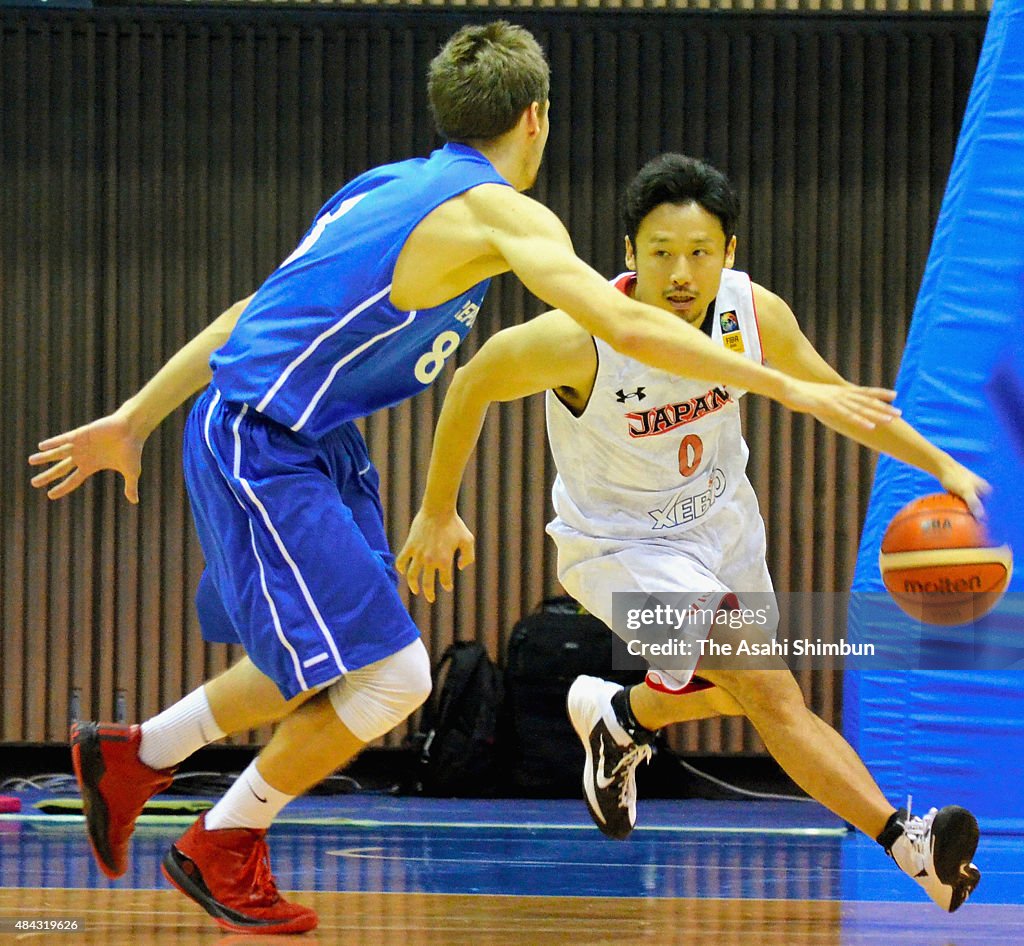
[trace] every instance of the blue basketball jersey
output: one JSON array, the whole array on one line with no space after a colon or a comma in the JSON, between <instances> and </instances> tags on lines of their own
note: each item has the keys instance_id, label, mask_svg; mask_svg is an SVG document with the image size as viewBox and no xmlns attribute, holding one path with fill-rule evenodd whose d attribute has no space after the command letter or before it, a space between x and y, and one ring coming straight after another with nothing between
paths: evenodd
<instances>
[{"instance_id":1,"label":"blue basketball jersey","mask_svg":"<svg viewBox=\"0 0 1024 946\"><path fill-rule=\"evenodd\" d=\"M430 155L372 169L345 185L321 210L300 245L260 287L236 325L228 342L212 356L213 383L227 402L242 403L305 436L317 438L346 422L407 399L430 385L471 327L489 284L489 279L433 309L404 311L389 301L395 263L408 236L423 218L444 202L482 183L508 184L481 153L467 146L451 142Z\"/></svg>"}]
</instances>

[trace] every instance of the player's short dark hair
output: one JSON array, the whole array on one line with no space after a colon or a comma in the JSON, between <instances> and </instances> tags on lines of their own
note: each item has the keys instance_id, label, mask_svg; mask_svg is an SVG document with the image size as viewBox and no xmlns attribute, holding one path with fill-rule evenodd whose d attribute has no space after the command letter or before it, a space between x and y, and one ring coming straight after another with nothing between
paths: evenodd
<instances>
[{"instance_id":1,"label":"player's short dark hair","mask_svg":"<svg viewBox=\"0 0 1024 946\"><path fill-rule=\"evenodd\" d=\"M706 211L719 219L728 244L735 232L740 209L739 200L729 181L723 173L702 161L677 153L664 153L643 166L627 187L622 200L622 212L627 235L635 248L637 231L644 218L659 205L667 203L676 204L696 203Z\"/></svg>"},{"instance_id":2,"label":"player's short dark hair","mask_svg":"<svg viewBox=\"0 0 1024 946\"><path fill-rule=\"evenodd\" d=\"M485 141L498 137L514 127L526 109L534 102L544 104L549 98L550 70L543 52L533 35L525 29L502 20L463 27L451 37L430 64L428 82L430 106L437 131L446 139L458 142Z\"/></svg>"}]
</instances>

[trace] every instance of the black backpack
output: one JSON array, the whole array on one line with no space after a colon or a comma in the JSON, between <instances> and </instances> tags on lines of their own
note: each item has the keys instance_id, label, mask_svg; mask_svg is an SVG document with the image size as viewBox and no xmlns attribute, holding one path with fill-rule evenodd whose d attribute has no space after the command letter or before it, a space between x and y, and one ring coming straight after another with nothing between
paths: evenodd
<instances>
[{"instance_id":1,"label":"black backpack","mask_svg":"<svg viewBox=\"0 0 1024 946\"><path fill-rule=\"evenodd\" d=\"M580 773L585 754L567 715L566 699L569 688L579 674L593 675L626 685L642 681L646 671L645 660L629 655L625 644L597 618L584 611L574 599L564 596L545 599L535 612L516 622L509 637L504 683L506 693L503 738L503 750L509 770L507 778L508 789L518 795L549 797L577 797L580 790Z\"/></svg>"},{"instance_id":2,"label":"black backpack","mask_svg":"<svg viewBox=\"0 0 1024 946\"><path fill-rule=\"evenodd\" d=\"M494 795L499 783L498 719L503 696L503 686L500 672L483 646L474 641L458 641L449 646L434 669L435 689L423 712L413 791L425 795L447 797L485 797Z\"/></svg>"}]
</instances>

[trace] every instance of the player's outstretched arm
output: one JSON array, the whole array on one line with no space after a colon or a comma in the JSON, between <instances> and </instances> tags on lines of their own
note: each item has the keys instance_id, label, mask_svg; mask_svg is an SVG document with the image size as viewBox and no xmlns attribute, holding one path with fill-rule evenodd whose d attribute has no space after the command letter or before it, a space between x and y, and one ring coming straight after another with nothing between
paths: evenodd
<instances>
[{"instance_id":1,"label":"player's outstretched arm","mask_svg":"<svg viewBox=\"0 0 1024 946\"><path fill-rule=\"evenodd\" d=\"M984 515L981 498L992 489L987 482L917 432L911 425L899 418L869 430L853 424L835 424L837 431L864 445L925 471L936 478L947 491L961 497L977 518ZM779 297L760 286L755 286L755 296L765 357L778 369L797 378L846 388L851 386L817 351L803 333L790 307Z\"/></svg>"},{"instance_id":2,"label":"player's outstretched arm","mask_svg":"<svg viewBox=\"0 0 1024 946\"><path fill-rule=\"evenodd\" d=\"M175 354L142 389L113 413L84 425L40 442L39 451L28 458L29 465L47 467L31 479L31 484L37 488L49 487L47 497L56 500L71 493L96 472L107 469L120 473L125 481L124 494L130 502L137 503L142 453L146 439L165 417L211 380L209 360L212 353L226 341L239 317L252 296L234 304Z\"/></svg>"},{"instance_id":3,"label":"player's outstretched arm","mask_svg":"<svg viewBox=\"0 0 1024 946\"><path fill-rule=\"evenodd\" d=\"M796 378L757 364L711 341L703 332L666 311L635 301L612 287L603 277L576 256L564 226L552 212L535 201L504 187L479 187L472 192L474 215L481 221L494 250L536 296L568 314L590 333L602 338L616 350L649 365L697 380L730 384L775 399L793 411L810 413L829 426L854 424L868 430L897 416L890 403L895 393L883 388L848 386L838 391L835 386Z\"/></svg>"},{"instance_id":4,"label":"player's outstretched arm","mask_svg":"<svg viewBox=\"0 0 1024 946\"><path fill-rule=\"evenodd\" d=\"M457 497L468 461L476 446L490 403L522 398L551 388L591 386L597 362L591 337L562 312L551 312L492 336L466 365L457 370L446 396L436 427L423 500L395 562L399 572L404 574L410 590L433 603L437 577L445 591L453 588L453 563L457 555L460 571L474 561L474 538L457 513Z\"/></svg>"}]
</instances>

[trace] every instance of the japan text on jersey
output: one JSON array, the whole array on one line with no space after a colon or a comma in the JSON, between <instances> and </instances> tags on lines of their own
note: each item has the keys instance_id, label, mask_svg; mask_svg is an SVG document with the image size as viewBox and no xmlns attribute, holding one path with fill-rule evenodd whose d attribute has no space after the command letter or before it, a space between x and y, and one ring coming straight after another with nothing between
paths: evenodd
<instances>
[{"instance_id":1,"label":"japan text on jersey","mask_svg":"<svg viewBox=\"0 0 1024 946\"><path fill-rule=\"evenodd\" d=\"M552 495L558 520L579 533L612 537L662 536L680 533L705 521L728 501L744 480L748 449L742 437L738 402L744 391L727 385L695 380L650 367L617 352L597 338L598 364L593 388L585 411L576 417L551 392L546 396L549 437L558 472ZM745 273L725 269L717 297L708 312L710 340L760 362L761 349L750 279ZM612 282L622 291L629 292L634 274L625 274Z\"/></svg>"}]
</instances>

